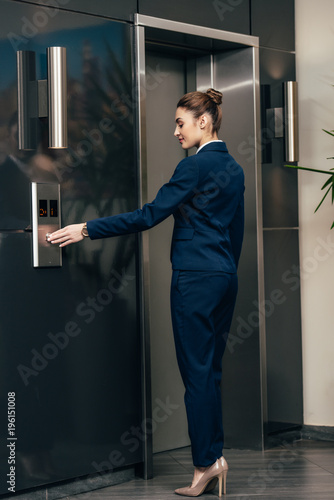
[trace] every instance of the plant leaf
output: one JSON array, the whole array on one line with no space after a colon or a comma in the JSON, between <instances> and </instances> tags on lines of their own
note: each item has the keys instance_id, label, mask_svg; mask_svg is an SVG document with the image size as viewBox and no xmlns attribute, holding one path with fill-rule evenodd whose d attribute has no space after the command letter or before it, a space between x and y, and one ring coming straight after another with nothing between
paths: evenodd
<instances>
[{"instance_id":1,"label":"plant leaf","mask_svg":"<svg viewBox=\"0 0 334 500\"><path fill-rule=\"evenodd\" d=\"M314 213L317 212L317 211L320 207L327 195L332 187L330 186L326 192L322 199L315 210Z\"/></svg>"},{"instance_id":2,"label":"plant leaf","mask_svg":"<svg viewBox=\"0 0 334 500\"><path fill-rule=\"evenodd\" d=\"M332 136L334 136L334 132L333 134L334 131L328 131L324 129L322 129L323 131Z\"/></svg>"},{"instance_id":3,"label":"plant leaf","mask_svg":"<svg viewBox=\"0 0 334 500\"><path fill-rule=\"evenodd\" d=\"M299 166L286 164L287 165L283 165L286 167L303 170L320 173L331 175L332 175L332 172L330 171L319 170L306 167Z\"/></svg>"},{"instance_id":4,"label":"plant leaf","mask_svg":"<svg viewBox=\"0 0 334 500\"><path fill-rule=\"evenodd\" d=\"M334 175L332 175L325 183L322 187L321 190L322 190L326 187L331 183L333 183L334 185Z\"/></svg>"}]
</instances>

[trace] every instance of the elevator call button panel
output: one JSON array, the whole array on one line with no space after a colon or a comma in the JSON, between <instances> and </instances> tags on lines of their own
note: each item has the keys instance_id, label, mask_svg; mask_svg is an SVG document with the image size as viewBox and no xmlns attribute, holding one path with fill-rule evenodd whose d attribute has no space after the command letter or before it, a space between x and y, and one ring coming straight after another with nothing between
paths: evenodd
<instances>
[{"instance_id":1,"label":"elevator call button panel","mask_svg":"<svg viewBox=\"0 0 334 500\"><path fill-rule=\"evenodd\" d=\"M57 183L39 183L33 182L31 187L32 191L32 222L33 244L33 267L58 267L62 265L62 257L61 248L57 245L52 244L47 241L47 235L55 231L61 227L60 214L60 185Z\"/></svg>"}]
</instances>

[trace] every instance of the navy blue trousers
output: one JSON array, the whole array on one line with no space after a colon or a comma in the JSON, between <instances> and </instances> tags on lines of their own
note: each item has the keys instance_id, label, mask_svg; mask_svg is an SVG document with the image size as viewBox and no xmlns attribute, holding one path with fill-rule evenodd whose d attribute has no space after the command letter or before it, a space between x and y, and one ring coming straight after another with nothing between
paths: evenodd
<instances>
[{"instance_id":1,"label":"navy blue trousers","mask_svg":"<svg viewBox=\"0 0 334 500\"><path fill-rule=\"evenodd\" d=\"M173 271L171 287L171 311L176 352L179 368L185 388L185 401L194 467L205 467L211 465L223 454L224 438L222 418L221 390L220 386L222 370L222 359L231 323L237 292L238 284L237 275L222 272L202 271L177 271Z\"/></svg>"}]
</instances>

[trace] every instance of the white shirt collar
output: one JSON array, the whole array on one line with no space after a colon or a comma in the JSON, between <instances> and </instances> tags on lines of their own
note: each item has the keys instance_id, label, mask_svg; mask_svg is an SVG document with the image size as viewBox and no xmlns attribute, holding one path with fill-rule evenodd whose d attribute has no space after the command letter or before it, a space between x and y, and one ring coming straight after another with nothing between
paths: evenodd
<instances>
[{"instance_id":1,"label":"white shirt collar","mask_svg":"<svg viewBox=\"0 0 334 500\"><path fill-rule=\"evenodd\" d=\"M206 143L199 147L196 153L197 154L202 148L211 143L218 142L224 142L221 140L213 140L211 141L210 141Z\"/></svg>"}]
</instances>

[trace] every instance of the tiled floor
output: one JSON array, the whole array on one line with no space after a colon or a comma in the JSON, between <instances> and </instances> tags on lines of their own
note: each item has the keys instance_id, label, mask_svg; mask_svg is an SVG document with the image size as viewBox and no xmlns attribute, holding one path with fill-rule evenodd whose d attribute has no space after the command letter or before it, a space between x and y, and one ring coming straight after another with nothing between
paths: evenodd
<instances>
[{"instance_id":1,"label":"tiled floor","mask_svg":"<svg viewBox=\"0 0 334 500\"><path fill-rule=\"evenodd\" d=\"M314 441L301 440L262 452L239 450L225 450L224 455L229 464L229 472L227 478L227 492L226 499L251 500L334 500L334 442ZM70 500L120 500L137 498L141 499L168 500L175 500L180 497L174 494L174 488L190 485L193 467L189 448L161 453L154 456L154 479L147 481L137 478L129 482L83 494L66 497ZM200 497L207 500L217 498L218 489L211 493L204 494Z\"/></svg>"}]
</instances>

